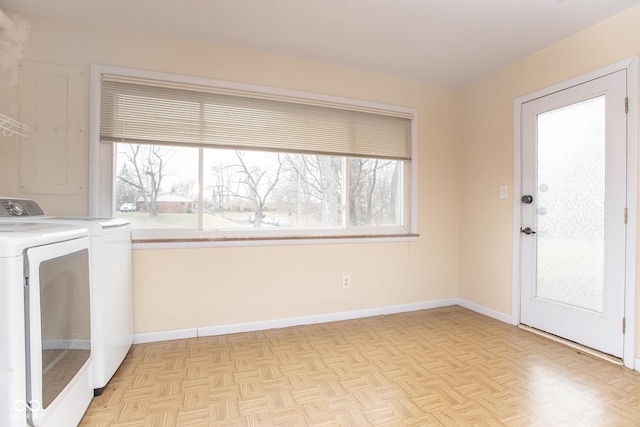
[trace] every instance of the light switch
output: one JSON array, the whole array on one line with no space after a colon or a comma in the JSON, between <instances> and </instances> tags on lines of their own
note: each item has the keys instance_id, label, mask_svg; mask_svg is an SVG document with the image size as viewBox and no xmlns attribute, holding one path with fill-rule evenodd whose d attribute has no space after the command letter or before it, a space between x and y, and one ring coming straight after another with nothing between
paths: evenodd
<instances>
[{"instance_id":1,"label":"light switch","mask_svg":"<svg viewBox=\"0 0 640 427\"><path fill-rule=\"evenodd\" d=\"M504 185L506 186L500 186L499 189L499 195L500 199L506 199L508 196L508 186Z\"/></svg>"}]
</instances>

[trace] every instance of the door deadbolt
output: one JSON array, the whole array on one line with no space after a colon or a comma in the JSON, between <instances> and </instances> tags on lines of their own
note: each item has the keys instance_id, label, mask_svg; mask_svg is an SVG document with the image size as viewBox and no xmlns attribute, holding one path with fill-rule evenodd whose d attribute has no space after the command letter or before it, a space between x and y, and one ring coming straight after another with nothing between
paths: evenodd
<instances>
[{"instance_id":1,"label":"door deadbolt","mask_svg":"<svg viewBox=\"0 0 640 427\"><path fill-rule=\"evenodd\" d=\"M533 201L533 197L530 195L523 195L521 199L522 203L527 204L531 204Z\"/></svg>"}]
</instances>

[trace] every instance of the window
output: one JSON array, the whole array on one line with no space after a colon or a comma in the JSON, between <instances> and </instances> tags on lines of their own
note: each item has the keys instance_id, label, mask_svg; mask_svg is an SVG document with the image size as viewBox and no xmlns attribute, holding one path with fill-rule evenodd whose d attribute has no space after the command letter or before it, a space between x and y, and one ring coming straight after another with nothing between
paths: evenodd
<instances>
[{"instance_id":1,"label":"window","mask_svg":"<svg viewBox=\"0 0 640 427\"><path fill-rule=\"evenodd\" d=\"M94 66L92 84L100 100L92 105L92 146L95 151L92 175L99 183L100 192L91 198L93 214L118 216L128 219L134 228L134 238L214 239L404 236L414 233L415 185L414 180L415 114L412 110L244 85Z\"/></svg>"}]
</instances>

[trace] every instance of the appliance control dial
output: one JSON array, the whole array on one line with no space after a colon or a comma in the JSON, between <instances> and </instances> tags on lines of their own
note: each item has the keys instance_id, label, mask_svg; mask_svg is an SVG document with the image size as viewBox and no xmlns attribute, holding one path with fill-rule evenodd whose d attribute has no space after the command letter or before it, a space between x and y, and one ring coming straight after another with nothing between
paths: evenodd
<instances>
[{"instance_id":1,"label":"appliance control dial","mask_svg":"<svg viewBox=\"0 0 640 427\"><path fill-rule=\"evenodd\" d=\"M19 216L23 215L24 211L24 209L20 203L14 202L9 202L8 206L11 214L16 215L14 216Z\"/></svg>"}]
</instances>

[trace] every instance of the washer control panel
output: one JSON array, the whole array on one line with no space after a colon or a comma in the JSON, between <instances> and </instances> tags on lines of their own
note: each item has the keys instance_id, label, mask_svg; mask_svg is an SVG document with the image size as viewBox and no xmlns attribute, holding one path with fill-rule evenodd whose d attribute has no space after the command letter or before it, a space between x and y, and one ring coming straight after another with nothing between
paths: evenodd
<instances>
[{"instance_id":1,"label":"washer control panel","mask_svg":"<svg viewBox=\"0 0 640 427\"><path fill-rule=\"evenodd\" d=\"M41 207L33 200L28 199L10 198L0 198L0 217L16 217L39 216L44 216L45 214Z\"/></svg>"}]
</instances>

